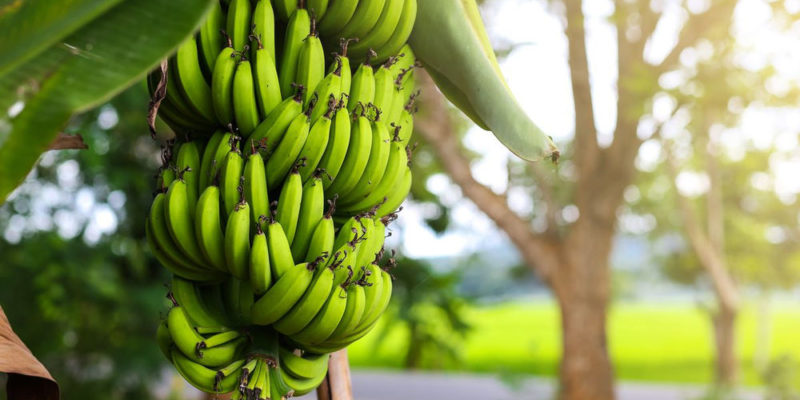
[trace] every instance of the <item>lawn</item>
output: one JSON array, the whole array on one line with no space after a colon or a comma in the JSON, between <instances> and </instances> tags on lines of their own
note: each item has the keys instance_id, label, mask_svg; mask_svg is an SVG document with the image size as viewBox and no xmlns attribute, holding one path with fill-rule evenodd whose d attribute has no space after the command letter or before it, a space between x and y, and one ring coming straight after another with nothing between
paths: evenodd
<instances>
[{"instance_id":1,"label":"lawn","mask_svg":"<svg viewBox=\"0 0 800 400\"><path fill-rule=\"evenodd\" d=\"M614 305L610 311L609 329L609 345L617 377L623 380L697 383L711 381L712 343L710 321L706 314L693 302L654 303L650 302L622 302ZM514 374L555 375L560 351L560 336L557 310L553 302L531 301L476 307L467 311L474 328L462 346L463 360L446 368L466 371ZM350 358L355 368L364 367L398 368L402 366L407 332L396 326L377 344L379 330L350 347ZM773 357L787 353L799 361L800 308L789 304L776 304L771 307L769 354ZM737 325L738 348L744 384L758 386L762 382L752 362L756 341L756 308L748 305L743 311Z\"/></svg>"}]
</instances>

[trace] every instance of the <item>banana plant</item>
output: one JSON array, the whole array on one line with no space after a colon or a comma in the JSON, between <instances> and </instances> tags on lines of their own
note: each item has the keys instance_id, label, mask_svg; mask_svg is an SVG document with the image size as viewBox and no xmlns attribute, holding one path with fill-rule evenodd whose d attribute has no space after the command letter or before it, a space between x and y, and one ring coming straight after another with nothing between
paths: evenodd
<instances>
[{"instance_id":1,"label":"banana plant","mask_svg":"<svg viewBox=\"0 0 800 400\"><path fill-rule=\"evenodd\" d=\"M38 158L74 114L93 108L138 81L163 58L172 52L181 41L195 31L210 8L213 0L153 0L144 2L129 0L84 0L39 2L30 0L3 3L0 7L0 76L0 197L0 204L29 172Z\"/></svg>"},{"instance_id":2,"label":"banana plant","mask_svg":"<svg viewBox=\"0 0 800 400\"><path fill-rule=\"evenodd\" d=\"M490 131L512 152L521 158L533 161L548 158L557 160L559 153L551 139L529 119L512 94L503 77L491 46L475 0L418 0L417 16L409 42L415 54L446 97L479 126Z\"/></svg>"}]
</instances>

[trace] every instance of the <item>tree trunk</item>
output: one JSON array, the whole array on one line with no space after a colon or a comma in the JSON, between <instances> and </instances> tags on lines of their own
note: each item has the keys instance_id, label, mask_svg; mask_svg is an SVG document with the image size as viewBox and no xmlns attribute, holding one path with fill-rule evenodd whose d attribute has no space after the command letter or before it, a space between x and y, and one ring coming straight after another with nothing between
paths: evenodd
<instances>
[{"instance_id":1,"label":"tree trunk","mask_svg":"<svg viewBox=\"0 0 800 400\"><path fill-rule=\"evenodd\" d=\"M716 356L715 365L716 377L716 385L723 387L731 387L736 383L737 377L737 360L735 348L735 323L738 312L734 309L726 307L721 307L713 316L713 325L715 338Z\"/></svg>"}]
</instances>

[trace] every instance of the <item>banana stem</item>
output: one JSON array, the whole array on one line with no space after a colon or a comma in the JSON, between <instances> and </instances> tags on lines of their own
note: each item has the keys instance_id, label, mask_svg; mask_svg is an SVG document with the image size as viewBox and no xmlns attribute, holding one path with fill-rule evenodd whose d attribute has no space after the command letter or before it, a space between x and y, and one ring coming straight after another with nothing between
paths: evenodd
<instances>
[{"instance_id":1,"label":"banana stem","mask_svg":"<svg viewBox=\"0 0 800 400\"><path fill-rule=\"evenodd\" d=\"M346 348L331 354L327 376L317 390L317 398L320 400L353 400L352 387L347 352Z\"/></svg>"}]
</instances>

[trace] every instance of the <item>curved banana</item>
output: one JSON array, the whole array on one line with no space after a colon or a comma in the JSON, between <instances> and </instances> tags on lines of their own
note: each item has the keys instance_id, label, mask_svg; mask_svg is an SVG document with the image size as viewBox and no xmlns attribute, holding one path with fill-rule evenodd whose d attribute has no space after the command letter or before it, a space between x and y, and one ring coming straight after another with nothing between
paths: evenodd
<instances>
[{"instance_id":1,"label":"curved banana","mask_svg":"<svg viewBox=\"0 0 800 400\"><path fill-rule=\"evenodd\" d=\"M309 103L315 92L318 85L323 79L325 75L325 56L323 47L314 26L314 22L312 19L311 29L309 34L303 41L298 53L296 67L296 74L294 78L294 82L306 88L304 99L304 106L308 107Z\"/></svg>"},{"instance_id":2,"label":"curved banana","mask_svg":"<svg viewBox=\"0 0 800 400\"><path fill-rule=\"evenodd\" d=\"M240 279L244 280L249 278L249 271L248 267L250 255L250 207L246 201L242 201L236 205L228 219L225 234L225 238L224 242L226 262L230 273Z\"/></svg>"},{"instance_id":3,"label":"curved banana","mask_svg":"<svg viewBox=\"0 0 800 400\"><path fill-rule=\"evenodd\" d=\"M369 160L373 134L371 123L367 117L362 113L355 120L351 127L349 142L345 157L339 172L330 187L326 189L326 194L330 197L336 194L345 195L356 186Z\"/></svg>"},{"instance_id":4,"label":"curved banana","mask_svg":"<svg viewBox=\"0 0 800 400\"><path fill-rule=\"evenodd\" d=\"M406 43L414 27L417 14L417 0L404 0L403 10L399 20L389 38L381 45L374 48L376 55L374 62L379 63L383 62L392 56L401 52L403 47Z\"/></svg>"},{"instance_id":5,"label":"curved banana","mask_svg":"<svg viewBox=\"0 0 800 400\"><path fill-rule=\"evenodd\" d=\"M331 117L334 110L330 107L335 107L335 101L329 105L328 112L311 125L308 136L297 159L304 159L305 163L299 167L299 173L303 182L307 182L311 178L322 158L329 140L332 122Z\"/></svg>"},{"instance_id":6,"label":"curved banana","mask_svg":"<svg viewBox=\"0 0 800 400\"><path fill-rule=\"evenodd\" d=\"M267 118L258 125L248 139L248 141L254 141L263 145L267 153L271 153L281 141L291 123L296 117L302 113L302 96L300 90L297 94L290 98L285 99L272 110Z\"/></svg>"},{"instance_id":7,"label":"curved banana","mask_svg":"<svg viewBox=\"0 0 800 400\"><path fill-rule=\"evenodd\" d=\"M298 157L308 136L310 128L310 121L308 115L304 113L296 116L286 131L283 138L270 156L266 163L267 181L267 186L274 189L280 187L287 175L295 164Z\"/></svg>"},{"instance_id":8,"label":"curved banana","mask_svg":"<svg viewBox=\"0 0 800 400\"><path fill-rule=\"evenodd\" d=\"M298 260L302 259L307 254L312 235L319 222L323 217L325 205L325 195L323 189L321 178L317 176L302 185L302 199L299 203L298 215L295 232L291 242L291 246L293 259Z\"/></svg>"},{"instance_id":9,"label":"curved banana","mask_svg":"<svg viewBox=\"0 0 800 400\"><path fill-rule=\"evenodd\" d=\"M290 245L293 243L297 229L300 212L302 206L303 194L304 190L301 178L298 172L295 169L289 176L281 189L280 195L277 205L276 219L281 225L285 231L285 235Z\"/></svg>"},{"instance_id":10,"label":"curved banana","mask_svg":"<svg viewBox=\"0 0 800 400\"><path fill-rule=\"evenodd\" d=\"M366 301L364 287L358 284L348 286L347 302L343 316L336 328L329 337L334 339L347 336L354 332L364 313Z\"/></svg>"},{"instance_id":11,"label":"curved banana","mask_svg":"<svg viewBox=\"0 0 800 400\"><path fill-rule=\"evenodd\" d=\"M322 19L326 13L329 5L329 0L307 0L307 8L313 17L318 20Z\"/></svg>"},{"instance_id":12,"label":"curved banana","mask_svg":"<svg viewBox=\"0 0 800 400\"><path fill-rule=\"evenodd\" d=\"M252 305L251 316L252 323L259 325L268 325L273 323L283 317L299 299L303 294L311 282L316 268L316 263L303 263L295 266L284 273L266 293L262 296Z\"/></svg>"},{"instance_id":13,"label":"curved banana","mask_svg":"<svg viewBox=\"0 0 800 400\"><path fill-rule=\"evenodd\" d=\"M310 117L313 125L317 121L324 115L332 116L332 111L335 111L337 104L337 100L340 95L342 76L341 61L341 57L337 57L335 60L336 67L323 78L321 82L317 85L312 97L316 99L317 101Z\"/></svg>"},{"instance_id":14,"label":"curved banana","mask_svg":"<svg viewBox=\"0 0 800 400\"><path fill-rule=\"evenodd\" d=\"M212 107L217 120L221 125L226 126L234 122L233 101L233 84L239 56L235 51L230 43L220 51L216 59L212 73L211 84L211 93Z\"/></svg>"},{"instance_id":15,"label":"curved banana","mask_svg":"<svg viewBox=\"0 0 800 400\"><path fill-rule=\"evenodd\" d=\"M225 137L225 133L218 130L210 137L204 148L200 163L200 168L198 172L198 190L201 191L214 181L214 177L212 175L212 166L217 150ZM216 170L219 165L213 165Z\"/></svg>"},{"instance_id":16,"label":"curved banana","mask_svg":"<svg viewBox=\"0 0 800 400\"><path fill-rule=\"evenodd\" d=\"M284 274L296 265L292 260L291 249L289 241L281 224L273 218L269 222L267 229L267 236L269 252L269 259L273 282L281 278Z\"/></svg>"},{"instance_id":17,"label":"curved banana","mask_svg":"<svg viewBox=\"0 0 800 400\"><path fill-rule=\"evenodd\" d=\"M273 63L273 69L275 69L274 62L276 58L275 47L275 24L273 8L270 0L258 0L253 10L252 19L252 34L258 42L258 49L265 48Z\"/></svg>"},{"instance_id":18,"label":"curved banana","mask_svg":"<svg viewBox=\"0 0 800 400\"><path fill-rule=\"evenodd\" d=\"M182 179L176 179L170 186L166 194L164 201L164 214L168 230L173 240L181 250L185 257L198 265L205 266L206 262L202 259L201 252L195 236L194 219L194 215L190 213L189 197L187 185Z\"/></svg>"},{"instance_id":19,"label":"curved banana","mask_svg":"<svg viewBox=\"0 0 800 400\"><path fill-rule=\"evenodd\" d=\"M172 362L176 369L184 378L188 382L198 389L208 393L228 393L234 390L238 386L241 367L245 362L245 360L240 360L234 361L225 368L228 374L220 374L220 371L211 369L194 362L185 356L177 349L172 349L171 354Z\"/></svg>"},{"instance_id":20,"label":"curved banana","mask_svg":"<svg viewBox=\"0 0 800 400\"><path fill-rule=\"evenodd\" d=\"M254 52L253 58L253 62L256 95L259 112L262 119L266 119L275 108L281 103L282 99L279 80L274 59L269 53L268 49L262 47L262 43L259 38L258 47ZM269 3L268 0L260 0L259 3Z\"/></svg>"},{"instance_id":21,"label":"curved banana","mask_svg":"<svg viewBox=\"0 0 800 400\"><path fill-rule=\"evenodd\" d=\"M228 331L233 333L223 333L212 337L223 335L223 340L216 340L207 345L205 338L198 333L190 323L182 306L175 306L169 312L167 318L167 327L171 338L176 347L188 358L195 362L208 367L217 367L228 364L236 358L244 343L245 337L234 331Z\"/></svg>"},{"instance_id":22,"label":"curved banana","mask_svg":"<svg viewBox=\"0 0 800 400\"><path fill-rule=\"evenodd\" d=\"M397 184L401 180L407 169L409 169L408 162L408 154L406 149L402 142L397 141L393 141L390 146L390 151L389 158L386 169L383 176L371 192L359 198L354 198L354 202L350 204L345 204L340 207L343 211L352 213L359 212L364 212L381 203L384 198L388 198L393 190L396 190Z\"/></svg>"},{"instance_id":23,"label":"curved banana","mask_svg":"<svg viewBox=\"0 0 800 400\"><path fill-rule=\"evenodd\" d=\"M255 295L259 296L263 294L268 290L272 283L272 276L269 257L269 249L266 236L261 229L260 224L256 224L257 232L253 239L250 251L250 280L253 286L253 290Z\"/></svg>"},{"instance_id":24,"label":"curved banana","mask_svg":"<svg viewBox=\"0 0 800 400\"><path fill-rule=\"evenodd\" d=\"M251 152L247 159L244 170L244 192L245 198L250 207L252 221L257 222L261 216L269 214L269 199L265 167L264 162L258 150ZM251 146L255 147L252 141Z\"/></svg>"},{"instance_id":25,"label":"curved banana","mask_svg":"<svg viewBox=\"0 0 800 400\"><path fill-rule=\"evenodd\" d=\"M396 89L395 82L395 78L391 69L392 65L397 62L397 58L391 58L379 66L374 74L375 84L375 92L373 102L374 106L380 111L384 121L388 121L388 117L392 107Z\"/></svg>"},{"instance_id":26,"label":"curved banana","mask_svg":"<svg viewBox=\"0 0 800 400\"><path fill-rule=\"evenodd\" d=\"M178 85L189 104L194 110L206 120L213 121L215 116L211 99L211 89L206 81L199 63L199 56L197 44L193 36L182 43L175 56L176 76Z\"/></svg>"},{"instance_id":27,"label":"curved banana","mask_svg":"<svg viewBox=\"0 0 800 400\"><path fill-rule=\"evenodd\" d=\"M273 0L275 12L281 20L288 20L298 7L298 0Z\"/></svg>"},{"instance_id":28,"label":"curved banana","mask_svg":"<svg viewBox=\"0 0 800 400\"><path fill-rule=\"evenodd\" d=\"M273 324L274 329L285 335L290 336L298 332L308 325L324 305L332 289L334 274L330 268L318 267L312 281L302 296L294 305L291 310Z\"/></svg>"},{"instance_id":29,"label":"curved banana","mask_svg":"<svg viewBox=\"0 0 800 400\"><path fill-rule=\"evenodd\" d=\"M384 175L390 154L391 137L385 124L381 121L377 119L371 123L372 135L368 161L360 178L351 190L342 189L341 202L345 204L355 200L362 198L370 193L380 182Z\"/></svg>"},{"instance_id":30,"label":"curved banana","mask_svg":"<svg viewBox=\"0 0 800 400\"><path fill-rule=\"evenodd\" d=\"M351 47L351 57L356 59L364 56L371 49L376 49L384 45L393 35L403 14L405 7L406 0L386 0L383 9L379 15L378 19L373 28L367 34L360 36L354 36L362 39L358 42Z\"/></svg>"},{"instance_id":31,"label":"curved banana","mask_svg":"<svg viewBox=\"0 0 800 400\"><path fill-rule=\"evenodd\" d=\"M381 15L385 5L387 4L386 0L361 0L359 3L353 15L343 28L343 29L336 34L338 37L351 38L357 38L361 40L366 39L367 35L376 24Z\"/></svg>"},{"instance_id":32,"label":"curved banana","mask_svg":"<svg viewBox=\"0 0 800 400\"><path fill-rule=\"evenodd\" d=\"M187 196L187 200L190 214L194 215L198 196L200 165L200 155L197 141L192 141L181 144L178 150L176 164L177 170L181 172L182 178L186 184Z\"/></svg>"},{"instance_id":33,"label":"curved banana","mask_svg":"<svg viewBox=\"0 0 800 400\"><path fill-rule=\"evenodd\" d=\"M376 216L379 218L383 217L397 210L403 202L410 191L412 179L412 173L410 168L406 169L398 183L396 185L396 190L392 192L386 197L386 201L384 201L376 211Z\"/></svg>"},{"instance_id":34,"label":"curved banana","mask_svg":"<svg viewBox=\"0 0 800 400\"><path fill-rule=\"evenodd\" d=\"M373 68L365 61L364 63L360 64L352 78L349 99L347 104L347 108L350 113L355 113L360 103L364 107L373 102L375 94L375 81Z\"/></svg>"},{"instance_id":35,"label":"curved banana","mask_svg":"<svg viewBox=\"0 0 800 400\"><path fill-rule=\"evenodd\" d=\"M323 187L327 191L333 181L338 175L347 154L350 141L351 124L350 120L350 116L346 108L342 107L340 103L337 107L332 120L330 131L329 140L322 157L318 164L318 168L323 169L325 172L322 177L323 181Z\"/></svg>"},{"instance_id":36,"label":"curved banana","mask_svg":"<svg viewBox=\"0 0 800 400\"><path fill-rule=\"evenodd\" d=\"M288 97L292 94L293 90L292 84L295 83L298 64L298 58L305 38L309 36L311 32L311 20L306 9L296 9L291 12L284 37L283 50L278 71L280 84L281 93L284 98ZM281 7L276 3L276 7L280 12ZM283 0L291 2L293 0ZM284 1L280 1L279 4Z\"/></svg>"},{"instance_id":37,"label":"curved banana","mask_svg":"<svg viewBox=\"0 0 800 400\"><path fill-rule=\"evenodd\" d=\"M225 322L214 316L212 311L208 310L203 300L199 295L197 287L190 281L177 276L173 275L171 286L171 292L176 302L182 307L184 312L195 327L213 328L222 331L227 330Z\"/></svg>"},{"instance_id":38,"label":"curved banana","mask_svg":"<svg viewBox=\"0 0 800 400\"><path fill-rule=\"evenodd\" d=\"M333 204L330 205L329 210L317 224L309 241L308 242L308 249L305 255L304 261L311 261L326 254L331 255L335 238L335 230L333 220L331 216L334 210Z\"/></svg>"},{"instance_id":39,"label":"curved banana","mask_svg":"<svg viewBox=\"0 0 800 400\"><path fill-rule=\"evenodd\" d=\"M196 265L185 259L180 253L173 243L165 227L162 236L166 235L168 246L172 246L171 252L177 256L169 254L157 239L152 227L153 223L149 217L145 222L145 230L148 246L153 254L160 264L175 274L188 279L199 282L217 282L225 276L205 270L201 267Z\"/></svg>"},{"instance_id":40,"label":"curved banana","mask_svg":"<svg viewBox=\"0 0 800 400\"><path fill-rule=\"evenodd\" d=\"M250 0L231 0L228 6L227 14L226 29L232 43L234 49L238 51L243 51L248 43L248 38L251 28L251 20L252 12Z\"/></svg>"},{"instance_id":41,"label":"curved banana","mask_svg":"<svg viewBox=\"0 0 800 400\"><path fill-rule=\"evenodd\" d=\"M335 286L330 292L324 304L311 322L300 331L292 336L292 339L302 344L315 344L324 340L332 334L341 320L345 310L347 301L347 290L341 286Z\"/></svg>"},{"instance_id":42,"label":"curved banana","mask_svg":"<svg viewBox=\"0 0 800 400\"><path fill-rule=\"evenodd\" d=\"M329 354L307 354L299 355L295 353L283 346L279 346L279 352L280 368L292 376L299 379L312 379L326 373L329 359Z\"/></svg>"},{"instance_id":43,"label":"curved banana","mask_svg":"<svg viewBox=\"0 0 800 400\"><path fill-rule=\"evenodd\" d=\"M238 146L233 145L230 151L228 151L223 163L221 171L220 188L223 200L223 204L225 215L230 215L241 199L241 193L240 188L244 189L241 184L242 173L244 166L244 161L239 151Z\"/></svg>"},{"instance_id":44,"label":"curved banana","mask_svg":"<svg viewBox=\"0 0 800 400\"><path fill-rule=\"evenodd\" d=\"M197 36L201 55L201 66L207 80L211 80L212 74L216 59L222 48L223 40L223 36L221 32L225 25L225 16L223 11L219 2L213 2L212 8L207 17L206 21L202 24L199 32Z\"/></svg>"},{"instance_id":45,"label":"curved banana","mask_svg":"<svg viewBox=\"0 0 800 400\"><path fill-rule=\"evenodd\" d=\"M320 385L325 378L327 373L327 363L325 363L325 371L309 379L301 379L293 377L282 369L280 369L281 376L286 384L294 390L293 396L302 396L309 393Z\"/></svg>"},{"instance_id":46,"label":"curved banana","mask_svg":"<svg viewBox=\"0 0 800 400\"><path fill-rule=\"evenodd\" d=\"M342 30L353 16L359 3L359 0L333 0L323 16L320 16L319 30L325 36L330 36Z\"/></svg>"},{"instance_id":47,"label":"curved banana","mask_svg":"<svg viewBox=\"0 0 800 400\"><path fill-rule=\"evenodd\" d=\"M233 84L233 106L234 118L241 137L249 137L258 124L260 120L256 97L252 70L250 62L242 58L236 68Z\"/></svg>"}]
</instances>

